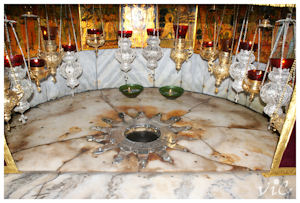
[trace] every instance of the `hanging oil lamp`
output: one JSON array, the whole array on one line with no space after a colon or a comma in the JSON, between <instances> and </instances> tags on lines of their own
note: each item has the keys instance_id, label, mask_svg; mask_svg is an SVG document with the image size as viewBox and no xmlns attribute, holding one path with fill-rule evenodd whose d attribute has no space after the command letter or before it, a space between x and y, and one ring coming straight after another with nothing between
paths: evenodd
<instances>
[{"instance_id":1,"label":"hanging oil lamp","mask_svg":"<svg viewBox=\"0 0 300 203\"><path fill-rule=\"evenodd\" d=\"M136 55L135 51L131 48L131 40L129 39L132 35L132 31L126 30L128 31L118 31L119 40L118 41L118 45L119 47L115 54L116 59L121 63L121 70L126 73L131 70L131 66L130 65L133 61L135 59Z\"/></svg>"},{"instance_id":2,"label":"hanging oil lamp","mask_svg":"<svg viewBox=\"0 0 300 203\"><path fill-rule=\"evenodd\" d=\"M267 64L267 71L270 64L272 69L268 76L269 81L265 84L263 84L261 89L260 94L262 101L267 104L264 108L265 113L270 116L270 128L274 130L280 132L285 119L285 115L283 112L282 107L287 106L290 100L295 82L295 76L296 60L294 59L295 51L295 43L296 35L295 33L296 21L291 18L291 14L288 14L286 19L280 20L276 22L280 27ZM293 42L289 40L289 48L287 52L285 49L286 41L288 32L293 32ZM277 47L280 42L282 45L278 51ZM292 85L289 84L292 78ZM264 78L263 83L264 83L266 78Z\"/></svg>"},{"instance_id":3,"label":"hanging oil lamp","mask_svg":"<svg viewBox=\"0 0 300 203\"><path fill-rule=\"evenodd\" d=\"M189 58L192 56L193 52L193 51L186 49L185 48L185 40L186 34L188 30L188 25L176 24L178 25L173 25L173 27L175 34L176 39L175 40L175 48L173 48L170 55L171 59L175 62L177 71L180 71L181 69L182 64Z\"/></svg>"},{"instance_id":4,"label":"hanging oil lamp","mask_svg":"<svg viewBox=\"0 0 300 203\"><path fill-rule=\"evenodd\" d=\"M159 46L160 42L159 36L161 35L161 31L162 30L158 29L150 28L152 29L147 29L148 38L147 41L147 47L144 48L142 54L147 61L147 68L150 68L148 69L153 70L157 68L157 61L160 60L163 55L161 47Z\"/></svg>"},{"instance_id":5,"label":"hanging oil lamp","mask_svg":"<svg viewBox=\"0 0 300 203\"><path fill-rule=\"evenodd\" d=\"M136 54L131 47L131 42L129 38L132 36L132 31L118 31L119 41L118 40L119 48L115 54L116 59L121 63L121 67L120 68L124 74L125 81L125 85L120 86L118 90L122 92L122 94L130 98L134 98L138 96L143 90L143 86L142 86L138 84L127 84L128 78L127 74L131 69L130 63L131 64L132 63L136 56Z\"/></svg>"},{"instance_id":6,"label":"hanging oil lamp","mask_svg":"<svg viewBox=\"0 0 300 203\"><path fill-rule=\"evenodd\" d=\"M148 36L147 42L148 46L145 48L143 50L142 54L147 61L147 68L148 68L153 71L152 72L153 84L153 88L155 85L155 69L157 68L158 64L158 60L160 60L161 59L163 55L161 47L159 46L160 42L159 35L160 37L161 31L162 30L153 28L151 29L147 29L147 33L149 37Z\"/></svg>"},{"instance_id":7,"label":"hanging oil lamp","mask_svg":"<svg viewBox=\"0 0 300 203\"><path fill-rule=\"evenodd\" d=\"M232 60L232 55L234 44L235 33L237 22L238 7L236 11L235 9L235 21L233 27L233 32L232 39L223 39L221 45L222 49L219 55L219 60L216 62L214 62L210 70L212 70L211 71L215 78L215 93L218 93L218 87L221 85L222 81L229 77L229 71Z\"/></svg>"},{"instance_id":8,"label":"hanging oil lamp","mask_svg":"<svg viewBox=\"0 0 300 203\"><path fill-rule=\"evenodd\" d=\"M260 88L262 81L264 73L264 71L260 70L253 69L248 71L247 76L243 81L242 86L245 92L249 93L250 95L249 100L252 101L253 101L255 95L259 93L260 92Z\"/></svg>"},{"instance_id":9,"label":"hanging oil lamp","mask_svg":"<svg viewBox=\"0 0 300 203\"><path fill-rule=\"evenodd\" d=\"M88 29L87 28L87 32L86 43L90 46L94 48L95 48L96 52L96 56L97 58L98 48L104 45L105 43L105 37L103 25L103 20L101 15L101 30L97 25L96 20L95 9L93 4L93 14L94 26L96 26L96 27ZM101 8L100 6L100 10L101 12ZM102 16L102 13L101 14Z\"/></svg>"},{"instance_id":10,"label":"hanging oil lamp","mask_svg":"<svg viewBox=\"0 0 300 203\"><path fill-rule=\"evenodd\" d=\"M232 88L236 93L236 95L233 101L238 102L239 98L239 93L243 91L244 90L242 86L244 78L246 77L249 70L251 70L255 69L255 67L252 63L255 61L255 57L253 53L254 52L255 52L257 48L257 44L254 43L254 41L246 41L247 31L248 22L250 10L249 6L244 17L241 29L237 47L235 57L232 64L231 64L229 72L231 77L235 80L232 84ZM243 39L242 41L242 37L243 35Z\"/></svg>"},{"instance_id":11,"label":"hanging oil lamp","mask_svg":"<svg viewBox=\"0 0 300 203\"><path fill-rule=\"evenodd\" d=\"M259 93L264 75L265 75L265 71L260 70L260 59L261 41L261 37L262 39L263 35L261 35L261 30L264 29L272 28L273 26L267 24L266 19L262 20L264 21L259 20L258 31L258 43L257 62L257 69L253 70L249 70L247 76L248 77L243 80L243 85L242 85L245 92L250 94L249 100L252 101L253 101L255 95ZM256 34L256 30L255 33L254 38L255 40ZM251 51L253 48L255 47L251 47ZM255 41L254 39L253 42Z\"/></svg>"},{"instance_id":12,"label":"hanging oil lamp","mask_svg":"<svg viewBox=\"0 0 300 203\"><path fill-rule=\"evenodd\" d=\"M208 61L208 71L211 72L212 72L213 60L214 62L217 58L219 54L219 50L217 49L218 45L218 43L219 33L220 33L225 11L226 6L224 6L222 15L221 19L220 24L218 27L218 32L217 29L216 10L215 4L209 11L210 12L214 14L214 28L213 41L204 41L204 37L202 37L200 51L200 55L202 59Z\"/></svg>"},{"instance_id":13,"label":"hanging oil lamp","mask_svg":"<svg viewBox=\"0 0 300 203\"><path fill-rule=\"evenodd\" d=\"M74 96L74 88L78 86L79 82L77 78L81 75L83 70L78 61L79 60L76 34L74 27L73 20L71 20L71 24L73 29L73 35L74 43L71 42L70 26L62 26L66 29L68 33L68 43L66 43L62 44L62 47L64 51L63 57L62 59L63 61L59 69L59 73L63 76L63 78L67 79L67 81L66 85L72 89L72 96ZM60 14L60 23L62 23L62 7L61 5ZM70 9L70 17L72 17L72 13ZM61 27L60 25L60 36L61 34L61 29L62 25ZM69 23L67 20L66 24L69 25ZM61 46L61 42L60 45Z\"/></svg>"},{"instance_id":14,"label":"hanging oil lamp","mask_svg":"<svg viewBox=\"0 0 300 203\"><path fill-rule=\"evenodd\" d=\"M258 66L256 69L248 70L249 60L248 58L248 62L246 68L247 74L244 78L242 83L242 87L244 91L250 95L249 100L251 103L253 100L255 95L259 93L264 74L264 71L260 70L259 69L259 65L260 59L259 61L260 55L260 49L261 45L260 41L261 37L260 32L261 31L259 26L258 26L255 31L254 38L252 42L253 44L255 41L256 35L258 29ZM248 44L246 44L250 49L252 53L252 51L254 47L249 47Z\"/></svg>"},{"instance_id":15,"label":"hanging oil lamp","mask_svg":"<svg viewBox=\"0 0 300 203\"><path fill-rule=\"evenodd\" d=\"M55 79L57 68L61 63L62 59L62 51L60 48L57 52L57 46L55 41L57 33L57 27L55 26L50 26L48 16L47 7L45 4L46 18L46 27L42 26L41 29L42 29L42 33L45 44L45 51L41 54L41 58L43 58L46 62L47 67L50 71L50 73L52 77L53 82L56 82L56 77ZM59 41L61 40L60 38Z\"/></svg>"},{"instance_id":16,"label":"hanging oil lamp","mask_svg":"<svg viewBox=\"0 0 300 203\"><path fill-rule=\"evenodd\" d=\"M29 14L23 14L22 17L24 18L25 24L26 46L27 44L27 60L26 62L30 73L30 77L35 83L37 87L38 92L41 92L40 83L42 81L48 78L50 71L46 66L46 64L45 60L41 58L41 41L43 44L43 40L41 40L41 36L42 34L41 32L40 19L37 15ZM37 19L38 27L38 49L37 54L35 57L31 58L30 53L29 40L28 35L27 18L30 18Z\"/></svg>"},{"instance_id":17,"label":"hanging oil lamp","mask_svg":"<svg viewBox=\"0 0 300 203\"><path fill-rule=\"evenodd\" d=\"M18 105L24 94L24 91L22 90L18 80L17 80L12 64L10 60L10 57L7 58L9 64L11 68L12 75L13 77L12 78L15 84L16 88L14 91L10 89L10 84L11 84L8 76L6 75L5 74L4 81L4 119L7 124L7 130L10 130L9 120L11 119L11 113L17 104ZM5 45L5 52L8 57L8 54Z\"/></svg>"},{"instance_id":18,"label":"hanging oil lamp","mask_svg":"<svg viewBox=\"0 0 300 203\"><path fill-rule=\"evenodd\" d=\"M143 90L143 86L142 86L138 84L128 84L128 77L127 73L131 70L131 64L135 58L136 57L136 53L131 47L131 42L130 38L132 37L132 31L130 30L122 30L124 29L123 24L123 19L121 19L121 30L118 31L118 49L115 53L115 57L120 64L120 68L124 76L125 84L119 87L119 91L125 96L130 98L134 98L138 96Z\"/></svg>"},{"instance_id":19,"label":"hanging oil lamp","mask_svg":"<svg viewBox=\"0 0 300 203\"><path fill-rule=\"evenodd\" d=\"M30 108L30 104L29 104L28 100L31 96L33 93L33 88L31 82L30 74L26 63L23 62L27 60L25 60L25 57L20 44L18 37L14 28L14 23L16 23L15 21L7 20L6 14L5 17L5 25L4 23L7 42L9 46L10 54L5 56L4 62L5 64L6 71L10 80L11 82L12 80L12 90L16 92L19 92L19 88L17 83L15 82L14 78L16 78L16 81L19 81L20 88L22 89L23 93L23 95L18 104L14 109L15 112L21 113L21 117L18 120L24 124L28 118L24 115L24 112ZM14 34L15 39L18 45L21 55L14 55L12 50L10 38L8 30L8 24L9 24ZM27 74L27 79L26 76L26 72Z\"/></svg>"},{"instance_id":20,"label":"hanging oil lamp","mask_svg":"<svg viewBox=\"0 0 300 203\"><path fill-rule=\"evenodd\" d=\"M156 12L155 23L154 23L156 28L149 28L147 30L148 39L147 40L147 47L144 48L142 54L147 61L147 68L148 68L153 71L153 86L155 86L155 69L157 68L158 64L157 62L161 59L163 55L161 47L159 46L160 42L159 36L161 35L162 31L160 28L157 28L158 26L158 7L156 4Z\"/></svg>"}]
</instances>

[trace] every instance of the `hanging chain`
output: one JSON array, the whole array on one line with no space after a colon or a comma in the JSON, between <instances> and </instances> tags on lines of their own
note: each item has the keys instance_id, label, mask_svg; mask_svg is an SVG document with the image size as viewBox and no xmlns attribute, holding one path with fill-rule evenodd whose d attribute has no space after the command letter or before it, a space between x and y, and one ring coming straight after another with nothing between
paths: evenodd
<instances>
[{"instance_id":1,"label":"hanging chain","mask_svg":"<svg viewBox=\"0 0 300 203\"><path fill-rule=\"evenodd\" d=\"M232 55L234 47L232 46L234 46L235 36L237 24L238 15L239 7L238 5L236 10L233 11L235 11L234 16L235 20L234 21L233 29L232 40L230 54L230 60L232 59Z\"/></svg>"},{"instance_id":2,"label":"hanging chain","mask_svg":"<svg viewBox=\"0 0 300 203\"><path fill-rule=\"evenodd\" d=\"M242 28L241 29L239 38L236 50L235 57L235 61L237 61L237 53L238 53L241 40L243 31L244 29L246 18L247 11L246 11L242 24Z\"/></svg>"},{"instance_id":3,"label":"hanging chain","mask_svg":"<svg viewBox=\"0 0 300 203\"><path fill-rule=\"evenodd\" d=\"M73 32L74 39L76 48L77 53L78 52L78 48L76 35L74 26L72 13L70 5L68 5L69 10L70 14L71 23ZM97 51L99 49L96 49L96 53Z\"/></svg>"},{"instance_id":4,"label":"hanging chain","mask_svg":"<svg viewBox=\"0 0 300 203\"><path fill-rule=\"evenodd\" d=\"M101 23L102 27L101 25L102 29L102 33L105 38L104 26L103 17L102 9L102 5L100 3L99 7L100 13Z\"/></svg>"},{"instance_id":5,"label":"hanging chain","mask_svg":"<svg viewBox=\"0 0 300 203\"><path fill-rule=\"evenodd\" d=\"M217 45L218 47L219 35L221 30L224 17L226 6L226 4L223 9L223 10L220 23L218 29L216 39L216 44L214 44L214 53L216 50Z\"/></svg>"},{"instance_id":6,"label":"hanging chain","mask_svg":"<svg viewBox=\"0 0 300 203\"><path fill-rule=\"evenodd\" d=\"M259 70L260 58L261 43L261 29L258 25L258 43L257 58L257 70ZM259 24L261 24L261 20L259 18ZM254 47L254 44L253 45Z\"/></svg>"},{"instance_id":7,"label":"hanging chain","mask_svg":"<svg viewBox=\"0 0 300 203\"><path fill-rule=\"evenodd\" d=\"M62 46L62 42L61 37L62 39L61 35L62 37L62 5L60 5L60 22L59 37L59 52L61 50Z\"/></svg>"},{"instance_id":8,"label":"hanging chain","mask_svg":"<svg viewBox=\"0 0 300 203\"><path fill-rule=\"evenodd\" d=\"M246 39L248 26L250 11L250 7L249 5L246 11L246 16L247 14L245 29L243 40L244 42Z\"/></svg>"},{"instance_id":9,"label":"hanging chain","mask_svg":"<svg viewBox=\"0 0 300 203\"><path fill-rule=\"evenodd\" d=\"M5 31L7 42L9 46L10 54L9 56L12 56L13 54L12 50L11 43L10 39L9 34L7 23L4 23ZM6 15L5 14L5 19L7 19Z\"/></svg>"},{"instance_id":10,"label":"hanging chain","mask_svg":"<svg viewBox=\"0 0 300 203\"><path fill-rule=\"evenodd\" d=\"M50 35L50 31L49 22L47 9L47 5L45 5L46 22L47 30L48 34L47 32L48 38L49 42L51 40Z\"/></svg>"},{"instance_id":11,"label":"hanging chain","mask_svg":"<svg viewBox=\"0 0 300 203\"><path fill-rule=\"evenodd\" d=\"M27 22L27 18L26 16L24 20L25 22L25 30L26 38L27 48L28 62L29 70L30 68L30 53L29 42L28 33Z\"/></svg>"}]
</instances>

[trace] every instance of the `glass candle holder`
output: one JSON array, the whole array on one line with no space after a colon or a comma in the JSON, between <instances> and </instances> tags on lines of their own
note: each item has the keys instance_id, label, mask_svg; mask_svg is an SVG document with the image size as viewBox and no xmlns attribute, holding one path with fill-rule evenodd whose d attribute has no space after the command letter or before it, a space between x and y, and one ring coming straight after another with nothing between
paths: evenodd
<instances>
[{"instance_id":1,"label":"glass candle holder","mask_svg":"<svg viewBox=\"0 0 300 203\"><path fill-rule=\"evenodd\" d=\"M282 69L287 69L291 68L292 65L294 61L295 60L291 58L289 59L282 59L282 62L280 58L271 58L270 61L271 66L273 67L280 68L280 63L282 63Z\"/></svg>"},{"instance_id":2,"label":"glass candle holder","mask_svg":"<svg viewBox=\"0 0 300 203\"><path fill-rule=\"evenodd\" d=\"M148 36L158 36L159 35L160 37L163 30L162 29L148 28L147 31Z\"/></svg>"},{"instance_id":3,"label":"glass candle holder","mask_svg":"<svg viewBox=\"0 0 300 203\"><path fill-rule=\"evenodd\" d=\"M64 44L66 45L62 45L63 48L65 52L69 52L76 51L76 46L72 44L71 45L69 44L70 45Z\"/></svg>"},{"instance_id":4,"label":"glass candle holder","mask_svg":"<svg viewBox=\"0 0 300 203\"><path fill-rule=\"evenodd\" d=\"M90 34L101 34L104 32L100 29L87 29L87 33Z\"/></svg>"},{"instance_id":5,"label":"glass candle holder","mask_svg":"<svg viewBox=\"0 0 300 203\"><path fill-rule=\"evenodd\" d=\"M53 26L51 26L49 27L50 35L50 40L55 40L57 31L57 27ZM44 40L48 40L48 30L46 26L41 26L42 33L43 37Z\"/></svg>"},{"instance_id":6,"label":"glass candle holder","mask_svg":"<svg viewBox=\"0 0 300 203\"><path fill-rule=\"evenodd\" d=\"M230 52L231 50L232 43L232 39L225 39L221 40L221 50L225 52ZM233 46L234 48L234 44L235 44L234 42Z\"/></svg>"},{"instance_id":7,"label":"glass candle holder","mask_svg":"<svg viewBox=\"0 0 300 203\"><path fill-rule=\"evenodd\" d=\"M173 29L175 33L175 37L178 38L182 38L183 40L186 36L186 34L188 29L188 25L173 25ZM176 37L177 31L178 28L178 34Z\"/></svg>"},{"instance_id":8,"label":"glass candle holder","mask_svg":"<svg viewBox=\"0 0 300 203\"><path fill-rule=\"evenodd\" d=\"M203 42L202 46L205 47L213 47L214 44L213 41L203 41Z\"/></svg>"},{"instance_id":9,"label":"glass candle holder","mask_svg":"<svg viewBox=\"0 0 300 203\"><path fill-rule=\"evenodd\" d=\"M160 94L167 98L168 99L175 99L179 97L184 93L184 89L180 87L176 86L164 86L160 88L159 89Z\"/></svg>"},{"instance_id":10,"label":"glass candle holder","mask_svg":"<svg viewBox=\"0 0 300 203\"><path fill-rule=\"evenodd\" d=\"M30 67L44 67L46 63L44 59L31 59L30 62Z\"/></svg>"},{"instance_id":11,"label":"glass candle holder","mask_svg":"<svg viewBox=\"0 0 300 203\"><path fill-rule=\"evenodd\" d=\"M124 38L128 38L132 36L132 31L118 31L118 36L121 37L122 37L122 33Z\"/></svg>"},{"instance_id":12,"label":"glass candle holder","mask_svg":"<svg viewBox=\"0 0 300 203\"><path fill-rule=\"evenodd\" d=\"M252 46L253 46L253 44L251 42L243 41L239 43L241 44L240 45L239 50L243 49L244 50L250 51ZM256 45L258 44L254 44L253 50L253 52L255 52L258 46Z\"/></svg>"},{"instance_id":13,"label":"glass candle holder","mask_svg":"<svg viewBox=\"0 0 300 203\"><path fill-rule=\"evenodd\" d=\"M123 93L122 94L130 98L134 98L138 96L143 90L144 89L143 86L142 86L138 84L127 84L123 85L119 87L119 91Z\"/></svg>"},{"instance_id":14,"label":"glass candle holder","mask_svg":"<svg viewBox=\"0 0 300 203\"><path fill-rule=\"evenodd\" d=\"M9 57L11 58L10 59L12 67L21 66L24 62L22 55L13 55ZM6 67L10 67L9 60L8 61L8 56L5 56L4 59L4 66Z\"/></svg>"},{"instance_id":15,"label":"glass candle holder","mask_svg":"<svg viewBox=\"0 0 300 203\"><path fill-rule=\"evenodd\" d=\"M261 70L257 70L253 69L255 70L249 70L247 75L250 80L262 81L263 79L264 73L265 72Z\"/></svg>"}]
</instances>

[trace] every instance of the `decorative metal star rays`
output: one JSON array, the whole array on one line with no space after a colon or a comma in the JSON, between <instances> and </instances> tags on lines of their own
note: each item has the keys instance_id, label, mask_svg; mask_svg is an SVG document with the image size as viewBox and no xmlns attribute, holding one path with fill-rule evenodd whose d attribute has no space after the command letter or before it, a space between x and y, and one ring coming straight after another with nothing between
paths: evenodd
<instances>
[{"instance_id":1,"label":"decorative metal star rays","mask_svg":"<svg viewBox=\"0 0 300 203\"><path fill-rule=\"evenodd\" d=\"M191 126L174 127L176 126L171 126L182 118L176 116L164 121L161 120L162 114L160 113L149 119L143 112L139 112L137 116L133 118L124 113L118 113L121 120L120 122L105 118L101 119L112 127L103 127L95 126L90 129L102 132L101 137L88 136L86 140L104 144L93 153L100 154L113 149L119 149L117 155L114 159L114 163L119 163L132 153L136 155L138 159L140 167L145 168L147 164L149 153L155 153L165 162L173 163L172 159L168 153L166 148L188 152L188 149L176 143L180 140L192 140L193 138L177 135L178 132L191 129Z\"/></svg>"}]
</instances>

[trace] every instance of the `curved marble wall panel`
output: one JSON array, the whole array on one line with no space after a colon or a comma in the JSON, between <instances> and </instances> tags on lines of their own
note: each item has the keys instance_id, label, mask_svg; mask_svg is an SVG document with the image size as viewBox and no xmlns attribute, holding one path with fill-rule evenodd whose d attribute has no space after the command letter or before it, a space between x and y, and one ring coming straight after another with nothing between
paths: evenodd
<instances>
[{"instance_id":1,"label":"curved marble wall panel","mask_svg":"<svg viewBox=\"0 0 300 203\"><path fill-rule=\"evenodd\" d=\"M180 85L180 79L182 76L182 87L186 90L210 95L227 99L231 101L234 101L235 92L231 88L232 79L228 78L224 80L219 88L219 92L215 94L215 77L208 72L207 62L202 59L199 54L193 54L189 60L183 64L181 71L177 72L175 69L175 63L171 60L170 55L171 49L163 48L163 58L158 62L158 66L155 72L156 79L155 84L156 87L160 87L166 85ZM83 69L83 72L79 79L80 85L75 90L76 93L92 90L108 88L116 88L125 83L124 78L124 74L120 69L120 64L115 58L115 49L98 50L97 65L96 67L96 56L95 51L83 51L79 52L79 61ZM32 107L38 104L64 96L72 93L70 88L66 86L66 80L57 73L57 82L53 83L50 77L41 83L42 92L38 94L36 87L30 103ZM145 87L152 87L153 84L150 76L151 72L146 66L146 61L142 55L142 49L135 49L137 54L136 58L132 64L132 70L128 72L128 83L137 83L142 85ZM254 102L249 102L248 96L241 92L239 103L256 111L262 113L264 105L259 97L255 97ZM264 64L259 68L264 68Z\"/></svg>"}]
</instances>

